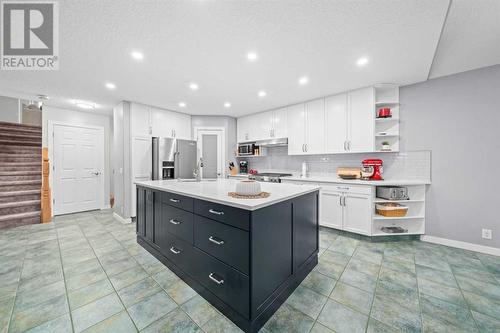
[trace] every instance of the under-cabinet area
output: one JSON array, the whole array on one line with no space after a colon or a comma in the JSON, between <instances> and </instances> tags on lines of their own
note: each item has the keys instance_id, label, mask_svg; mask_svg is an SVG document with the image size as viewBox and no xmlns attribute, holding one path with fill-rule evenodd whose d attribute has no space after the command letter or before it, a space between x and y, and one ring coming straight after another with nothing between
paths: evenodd
<instances>
[{"instance_id":1,"label":"under-cabinet area","mask_svg":"<svg viewBox=\"0 0 500 333\"><path fill-rule=\"evenodd\" d=\"M304 190L285 184L296 193L291 198L253 210L239 208L226 204L202 200L195 197L160 190L137 184L137 239L140 244L166 265L207 300L246 332L257 332L260 328L316 265L319 247L318 240L318 188L310 186Z\"/></svg>"}]
</instances>

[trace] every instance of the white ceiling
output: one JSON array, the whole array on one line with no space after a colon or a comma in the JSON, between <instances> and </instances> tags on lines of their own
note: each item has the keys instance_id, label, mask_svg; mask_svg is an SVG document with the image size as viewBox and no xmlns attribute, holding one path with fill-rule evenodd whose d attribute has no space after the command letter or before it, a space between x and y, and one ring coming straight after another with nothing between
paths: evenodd
<instances>
[{"instance_id":1,"label":"white ceiling","mask_svg":"<svg viewBox=\"0 0 500 333\"><path fill-rule=\"evenodd\" d=\"M74 108L68 100L75 99L92 101L99 105L97 112L109 112L120 100L128 100L193 114L230 115L237 116L273 108L376 83L397 83L402 85L427 80L450 0L418 0L336 1L328 0L224 1L194 0L186 1L60 0L60 71L4 71L0 73L0 94L28 97L38 94L49 94L51 105ZM440 48L432 67L432 76L439 76L499 62L498 21L494 22L496 0L455 0L447 18L453 22L444 30ZM467 6L473 6L478 15L482 15L482 2L487 8L487 20L473 17ZM142 51L146 57L141 63L130 58L132 50ZM250 64L245 57L248 51L258 52L259 60ZM363 68L357 68L355 61L364 55L371 61ZM103 85L108 80L118 85L116 91L109 91ZM301 87L297 81L304 74L310 78L309 84ZM189 82L197 82L200 88L197 92L188 88ZM262 89L268 93L265 98L257 98L257 92ZM484 23L495 30L496 35L481 27ZM461 24L467 25L467 29L477 28L475 32L464 32ZM223 107L224 101L232 102L231 110ZM179 101L187 102L187 108L178 108ZM460 62L461 54L473 59ZM467 44L477 48L471 51Z\"/></svg>"}]
</instances>

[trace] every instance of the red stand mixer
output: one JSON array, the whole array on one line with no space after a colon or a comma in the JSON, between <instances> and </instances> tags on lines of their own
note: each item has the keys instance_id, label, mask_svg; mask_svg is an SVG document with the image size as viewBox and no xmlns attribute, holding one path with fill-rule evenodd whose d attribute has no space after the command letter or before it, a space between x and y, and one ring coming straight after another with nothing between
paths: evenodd
<instances>
[{"instance_id":1,"label":"red stand mixer","mask_svg":"<svg viewBox=\"0 0 500 333\"><path fill-rule=\"evenodd\" d=\"M366 159L362 161L363 168L362 173L362 178L366 180L383 180L382 176L383 170L383 161L380 159Z\"/></svg>"}]
</instances>

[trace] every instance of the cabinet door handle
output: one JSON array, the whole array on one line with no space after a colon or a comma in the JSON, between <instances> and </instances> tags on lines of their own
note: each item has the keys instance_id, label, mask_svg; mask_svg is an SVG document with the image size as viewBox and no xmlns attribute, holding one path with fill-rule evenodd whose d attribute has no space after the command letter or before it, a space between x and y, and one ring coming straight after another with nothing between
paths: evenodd
<instances>
[{"instance_id":1,"label":"cabinet door handle","mask_svg":"<svg viewBox=\"0 0 500 333\"><path fill-rule=\"evenodd\" d=\"M181 201L178 199L170 198L169 200L174 203L178 203Z\"/></svg>"},{"instance_id":2,"label":"cabinet door handle","mask_svg":"<svg viewBox=\"0 0 500 333\"><path fill-rule=\"evenodd\" d=\"M172 253L176 254L176 255L181 253L182 252L174 247L171 247L170 250Z\"/></svg>"},{"instance_id":3,"label":"cabinet door handle","mask_svg":"<svg viewBox=\"0 0 500 333\"><path fill-rule=\"evenodd\" d=\"M339 205L342 206L343 205L342 202L342 197L340 194L339 199Z\"/></svg>"},{"instance_id":4,"label":"cabinet door handle","mask_svg":"<svg viewBox=\"0 0 500 333\"><path fill-rule=\"evenodd\" d=\"M209 241L218 245L223 245L224 243L224 241L223 240L219 240L213 237L214 236L209 236Z\"/></svg>"},{"instance_id":5,"label":"cabinet door handle","mask_svg":"<svg viewBox=\"0 0 500 333\"><path fill-rule=\"evenodd\" d=\"M343 196L343 206L346 206L346 198L347 197Z\"/></svg>"},{"instance_id":6,"label":"cabinet door handle","mask_svg":"<svg viewBox=\"0 0 500 333\"><path fill-rule=\"evenodd\" d=\"M174 219L170 219L170 221L169 221L171 224L178 225L182 223L183 222Z\"/></svg>"},{"instance_id":7,"label":"cabinet door handle","mask_svg":"<svg viewBox=\"0 0 500 333\"><path fill-rule=\"evenodd\" d=\"M302 147L302 152L305 152L305 144L303 144Z\"/></svg>"},{"instance_id":8,"label":"cabinet door handle","mask_svg":"<svg viewBox=\"0 0 500 333\"><path fill-rule=\"evenodd\" d=\"M350 152L351 149L351 141L347 141L347 147Z\"/></svg>"},{"instance_id":9,"label":"cabinet door handle","mask_svg":"<svg viewBox=\"0 0 500 333\"><path fill-rule=\"evenodd\" d=\"M211 209L209 209L209 212L213 214L220 215L224 215L224 212L222 211L218 211Z\"/></svg>"},{"instance_id":10,"label":"cabinet door handle","mask_svg":"<svg viewBox=\"0 0 500 333\"><path fill-rule=\"evenodd\" d=\"M214 282L219 285L221 285L225 282L224 281L223 279L218 280L214 275L214 273L210 273L209 276L210 279Z\"/></svg>"},{"instance_id":11,"label":"cabinet door handle","mask_svg":"<svg viewBox=\"0 0 500 333\"><path fill-rule=\"evenodd\" d=\"M305 151L308 152L308 144L305 144Z\"/></svg>"}]
</instances>

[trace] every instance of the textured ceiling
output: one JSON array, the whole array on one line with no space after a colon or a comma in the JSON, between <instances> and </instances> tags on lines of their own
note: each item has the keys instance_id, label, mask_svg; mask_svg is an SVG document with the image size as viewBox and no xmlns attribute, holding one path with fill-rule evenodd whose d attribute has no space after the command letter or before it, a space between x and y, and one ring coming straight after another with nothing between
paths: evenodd
<instances>
[{"instance_id":1,"label":"textured ceiling","mask_svg":"<svg viewBox=\"0 0 500 333\"><path fill-rule=\"evenodd\" d=\"M306 1L220 1L198 0L184 1L60 0L60 71L0 71L0 94L28 97L38 94L51 95L50 105L71 107L70 99L88 100L99 104L97 112L109 112L120 100L128 100L193 114L229 115L238 116L377 83L407 84L427 80L449 4L448 0ZM442 66L451 51L447 48L434 61L433 74L440 75L451 69ZM130 58L132 50L141 50L145 57L141 63ZM248 51L257 51L259 60L250 64L245 58ZM369 64L361 69L354 64L360 56L369 57ZM309 84L301 87L296 81L303 75L309 76ZM117 84L116 91L109 91L103 86L107 80ZM200 89L192 92L188 87L189 82L198 82ZM267 92L266 98L257 98L257 92L262 89ZM443 39L455 32L445 28ZM225 100L233 104L229 110L223 107ZM179 101L187 102L187 108L178 108ZM471 62L468 66L477 66L479 62Z\"/></svg>"}]
</instances>

